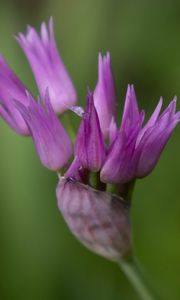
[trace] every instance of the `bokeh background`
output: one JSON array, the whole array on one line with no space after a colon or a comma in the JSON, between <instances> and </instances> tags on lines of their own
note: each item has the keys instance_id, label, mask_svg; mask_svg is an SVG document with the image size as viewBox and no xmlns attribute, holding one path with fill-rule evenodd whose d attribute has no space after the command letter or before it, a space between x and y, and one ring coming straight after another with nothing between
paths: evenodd
<instances>
[{"instance_id":1,"label":"bokeh background","mask_svg":"<svg viewBox=\"0 0 180 300\"><path fill-rule=\"evenodd\" d=\"M110 51L117 86L119 109L121 111L127 84L134 82L140 106L145 108L148 117L162 94L166 105L175 94L180 98L180 2L175 0L164 1L130 0L33 0L29 1L19 0L0 1L0 52L5 55L9 63L31 90L37 95L36 85L25 57L12 36L20 31L25 31L26 24L32 24L38 29L42 20L47 20L52 15L55 21L55 33L61 54L77 89L80 103L84 102L87 86L94 87L97 77L97 60L98 52ZM91 300L138 300L136 293L116 265L91 253L80 245L69 232L57 208L55 193L57 176L41 166L30 139L18 136L0 119L0 300L78 300L82 299ZM180 193L180 128L177 127L156 168L150 176L137 182L133 200L132 215L134 242L134 248L139 264L147 279L158 295L157 299L172 300L180 299Z\"/></svg>"}]
</instances>

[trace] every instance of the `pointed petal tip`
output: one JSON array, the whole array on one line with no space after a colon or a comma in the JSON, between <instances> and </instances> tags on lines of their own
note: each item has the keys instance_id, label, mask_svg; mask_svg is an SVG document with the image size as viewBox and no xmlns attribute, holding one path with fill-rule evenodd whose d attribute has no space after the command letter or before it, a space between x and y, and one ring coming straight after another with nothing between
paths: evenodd
<instances>
[{"instance_id":1,"label":"pointed petal tip","mask_svg":"<svg viewBox=\"0 0 180 300\"><path fill-rule=\"evenodd\" d=\"M98 59L101 60L102 58L102 53L100 51L98 54Z\"/></svg>"},{"instance_id":2,"label":"pointed petal tip","mask_svg":"<svg viewBox=\"0 0 180 300\"><path fill-rule=\"evenodd\" d=\"M90 95L90 97L93 93L92 89L88 86L87 89L87 95Z\"/></svg>"},{"instance_id":3,"label":"pointed petal tip","mask_svg":"<svg viewBox=\"0 0 180 300\"><path fill-rule=\"evenodd\" d=\"M104 65L109 64L111 63L110 52L108 51L103 55L100 51L98 54L98 59L99 69L103 67Z\"/></svg>"},{"instance_id":4,"label":"pointed petal tip","mask_svg":"<svg viewBox=\"0 0 180 300\"><path fill-rule=\"evenodd\" d=\"M106 54L107 59L110 60L110 51L107 51Z\"/></svg>"},{"instance_id":5,"label":"pointed petal tip","mask_svg":"<svg viewBox=\"0 0 180 300\"><path fill-rule=\"evenodd\" d=\"M53 16L50 16L49 19L49 25L53 25L54 21L54 20Z\"/></svg>"},{"instance_id":6,"label":"pointed petal tip","mask_svg":"<svg viewBox=\"0 0 180 300\"><path fill-rule=\"evenodd\" d=\"M48 24L48 27L50 34L51 37L54 37L54 20L52 16L50 16Z\"/></svg>"},{"instance_id":7,"label":"pointed petal tip","mask_svg":"<svg viewBox=\"0 0 180 300\"><path fill-rule=\"evenodd\" d=\"M159 103L161 103L162 106L163 103L163 96L160 96Z\"/></svg>"},{"instance_id":8,"label":"pointed petal tip","mask_svg":"<svg viewBox=\"0 0 180 300\"><path fill-rule=\"evenodd\" d=\"M110 64L110 53L108 50L104 56L103 55L103 60L104 64Z\"/></svg>"},{"instance_id":9,"label":"pointed petal tip","mask_svg":"<svg viewBox=\"0 0 180 300\"><path fill-rule=\"evenodd\" d=\"M98 171L101 167L104 161L105 155L105 149L102 134L100 127L98 115L95 106L94 107L93 93L89 92L86 99L87 99L86 108L85 112L81 121L76 140L75 145L75 153L78 157L83 167L90 170L94 171Z\"/></svg>"},{"instance_id":10,"label":"pointed petal tip","mask_svg":"<svg viewBox=\"0 0 180 300\"><path fill-rule=\"evenodd\" d=\"M93 91L88 87L86 99L87 104L87 108L90 104L91 105L94 103L93 98Z\"/></svg>"}]
</instances>

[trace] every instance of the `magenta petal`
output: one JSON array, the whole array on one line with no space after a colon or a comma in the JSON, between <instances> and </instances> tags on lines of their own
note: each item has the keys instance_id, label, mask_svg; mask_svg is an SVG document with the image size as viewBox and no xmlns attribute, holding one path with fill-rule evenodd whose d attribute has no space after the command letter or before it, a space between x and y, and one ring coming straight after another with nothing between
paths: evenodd
<instances>
[{"instance_id":1,"label":"magenta petal","mask_svg":"<svg viewBox=\"0 0 180 300\"><path fill-rule=\"evenodd\" d=\"M0 115L10 127L14 130L19 134L24 135L29 135L29 131L26 123L14 105L14 104L13 100L16 99L24 105L27 106L28 104L26 92L26 88L25 87L12 70L6 62L4 58L0 55Z\"/></svg>"},{"instance_id":2,"label":"magenta petal","mask_svg":"<svg viewBox=\"0 0 180 300\"><path fill-rule=\"evenodd\" d=\"M118 260L122 257L128 255L130 251L130 229L129 210L126 203L120 198L105 192L95 190L89 186L79 183L69 178L61 177L56 192L58 202L58 206L68 226L71 231L79 241L92 251L111 260Z\"/></svg>"},{"instance_id":3,"label":"magenta petal","mask_svg":"<svg viewBox=\"0 0 180 300\"><path fill-rule=\"evenodd\" d=\"M84 169L81 165L79 160L77 156L75 156L75 157L65 174L64 176L67 178L70 178L83 183L87 183L88 181L88 174L87 170Z\"/></svg>"},{"instance_id":4,"label":"magenta petal","mask_svg":"<svg viewBox=\"0 0 180 300\"><path fill-rule=\"evenodd\" d=\"M90 92L88 92L87 101L87 105L85 113L83 115L82 119L76 140L75 147L75 153L79 159L82 166L87 169L92 171L96 171L100 170L105 158L105 149L102 135L96 110L94 106L93 99L93 94Z\"/></svg>"},{"instance_id":5,"label":"magenta petal","mask_svg":"<svg viewBox=\"0 0 180 300\"><path fill-rule=\"evenodd\" d=\"M162 97L161 97L152 115L146 124L140 131L137 139L136 146L138 145L145 132L151 127L154 126L158 118L163 102L163 101Z\"/></svg>"},{"instance_id":6,"label":"magenta petal","mask_svg":"<svg viewBox=\"0 0 180 300\"><path fill-rule=\"evenodd\" d=\"M135 93L134 86L132 85L128 85L125 101L123 113L121 125L121 128L126 131L127 131L137 123L139 116L139 111Z\"/></svg>"},{"instance_id":7,"label":"magenta petal","mask_svg":"<svg viewBox=\"0 0 180 300\"><path fill-rule=\"evenodd\" d=\"M128 134L122 129L120 129L114 142L109 152L100 174L102 182L109 183L124 183L129 181L133 179L135 175L137 160L134 159L136 140L141 127L142 123L144 119L144 112L140 113L138 121Z\"/></svg>"},{"instance_id":8,"label":"magenta petal","mask_svg":"<svg viewBox=\"0 0 180 300\"><path fill-rule=\"evenodd\" d=\"M16 39L20 45L26 55L35 77L42 98L44 98L45 92L47 88L48 88L52 106L56 113L60 113L72 106L76 103L76 92L69 76L57 49L55 40L54 36L53 23L52 17L49 22L48 26L43 22L41 26L41 32L39 36L33 27L28 27L26 35L20 33Z\"/></svg>"},{"instance_id":9,"label":"magenta petal","mask_svg":"<svg viewBox=\"0 0 180 300\"><path fill-rule=\"evenodd\" d=\"M94 104L99 117L100 125L102 131L105 138L108 137L109 132L109 128L112 118L115 118L116 114L116 99L115 86L113 77L112 73L110 55L108 52L104 58L100 53L99 55L98 76L98 80L94 93Z\"/></svg>"},{"instance_id":10,"label":"magenta petal","mask_svg":"<svg viewBox=\"0 0 180 300\"><path fill-rule=\"evenodd\" d=\"M39 103L35 102L30 95L28 96L29 100L29 106L30 107L26 108L21 104L16 101L16 105L22 115L28 126L30 130L37 152L42 163L47 168L55 171L59 169L65 165L69 159L72 153L72 147L70 139L57 117L52 108L49 98L48 93L46 93L44 102L45 104L45 110L39 101Z\"/></svg>"},{"instance_id":11,"label":"magenta petal","mask_svg":"<svg viewBox=\"0 0 180 300\"><path fill-rule=\"evenodd\" d=\"M157 163L159 159L160 155L169 139L174 129L180 120L179 114L175 113L176 107L176 100L173 100L168 107L162 114L158 119L153 126L149 127L144 134L136 150L139 155L139 160L137 169L136 173L136 177L143 177L148 175L153 169Z\"/></svg>"},{"instance_id":12,"label":"magenta petal","mask_svg":"<svg viewBox=\"0 0 180 300\"><path fill-rule=\"evenodd\" d=\"M109 128L109 144L112 145L112 144L116 138L118 133L118 130L117 125L114 119L115 118L112 118Z\"/></svg>"}]
</instances>

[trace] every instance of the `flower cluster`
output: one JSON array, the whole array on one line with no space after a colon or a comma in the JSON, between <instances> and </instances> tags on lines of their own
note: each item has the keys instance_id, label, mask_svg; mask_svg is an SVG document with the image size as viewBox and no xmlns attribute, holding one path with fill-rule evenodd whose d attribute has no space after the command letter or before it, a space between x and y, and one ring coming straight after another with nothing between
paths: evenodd
<instances>
[{"instance_id":1,"label":"flower cluster","mask_svg":"<svg viewBox=\"0 0 180 300\"><path fill-rule=\"evenodd\" d=\"M121 123L118 129L117 122L117 101L115 85L112 72L110 54L103 56L99 54L97 83L93 91L88 90L85 109L75 106L77 100L76 91L56 47L53 29L53 22L52 17L48 24L42 23L39 35L34 28L29 26L26 34L19 33L16 39L25 54L32 69L40 94L36 102L32 95L8 65L4 58L0 55L0 115L10 127L19 134L31 136L42 164L53 171L65 170L64 177L61 177L57 188L58 205L64 216L67 223L74 234L87 246L94 251L112 259L128 254L130 237L129 231L129 208L122 198L105 192L108 184L121 185L146 176L151 172L157 163L161 153L176 126L180 120L180 112L176 112L176 97L172 100L167 108L161 113L162 101L161 97L152 115L144 126L145 112L139 110L133 85L128 85ZM67 110L75 111L74 116L81 119L74 147L70 138L57 116ZM97 184L92 184L94 177Z\"/></svg>"}]
</instances>

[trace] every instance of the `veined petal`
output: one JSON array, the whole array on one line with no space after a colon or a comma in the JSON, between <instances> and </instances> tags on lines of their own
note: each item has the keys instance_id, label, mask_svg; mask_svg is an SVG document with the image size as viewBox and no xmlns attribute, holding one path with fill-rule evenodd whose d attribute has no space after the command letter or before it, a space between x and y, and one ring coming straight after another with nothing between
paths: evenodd
<instances>
[{"instance_id":1,"label":"veined petal","mask_svg":"<svg viewBox=\"0 0 180 300\"><path fill-rule=\"evenodd\" d=\"M149 127L144 134L136 150L138 154L139 158L136 174L136 177L143 177L148 175L152 171L159 159L160 155L169 139L174 129L179 122L180 118L179 113L175 113L176 107L176 100L174 99L158 119L153 126Z\"/></svg>"},{"instance_id":2,"label":"veined petal","mask_svg":"<svg viewBox=\"0 0 180 300\"><path fill-rule=\"evenodd\" d=\"M115 118L112 118L109 128L109 137L110 147L116 138L118 133L117 123L116 125L116 123L114 119Z\"/></svg>"},{"instance_id":3,"label":"veined petal","mask_svg":"<svg viewBox=\"0 0 180 300\"><path fill-rule=\"evenodd\" d=\"M99 119L101 129L105 138L107 138L109 133L109 128L112 118L116 118L116 99L115 86L113 77L112 73L110 55L108 52L104 57L100 54L99 53L98 74L98 80L94 93L94 103Z\"/></svg>"},{"instance_id":4,"label":"veined petal","mask_svg":"<svg viewBox=\"0 0 180 300\"><path fill-rule=\"evenodd\" d=\"M151 127L154 126L158 118L163 102L163 101L162 97L161 97L152 115L146 124L140 131L138 135L137 142L136 141L136 146L138 145L145 132Z\"/></svg>"},{"instance_id":5,"label":"veined petal","mask_svg":"<svg viewBox=\"0 0 180 300\"><path fill-rule=\"evenodd\" d=\"M134 86L132 85L128 85L125 101L123 113L122 118L121 126L122 130L126 131L131 130L132 127L137 123L139 116L139 111L135 93Z\"/></svg>"},{"instance_id":6,"label":"veined petal","mask_svg":"<svg viewBox=\"0 0 180 300\"><path fill-rule=\"evenodd\" d=\"M130 252L130 230L129 209L127 203L120 198L112 194L96 190L87 185L82 184L70 178L61 177L56 191L58 206L69 228L75 237L83 244L92 251L109 259L117 261L122 257L127 256Z\"/></svg>"},{"instance_id":7,"label":"veined petal","mask_svg":"<svg viewBox=\"0 0 180 300\"><path fill-rule=\"evenodd\" d=\"M39 36L33 27L28 27L26 35L20 33L16 39L23 50L28 60L34 74L40 93L42 98L44 98L45 92L47 88L48 88L52 106L55 112L60 113L72 106L76 103L76 92L69 76L57 49L55 40L54 36L53 25L53 21L51 17L47 28L45 23L42 23L41 28L41 33Z\"/></svg>"},{"instance_id":8,"label":"veined petal","mask_svg":"<svg viewBox=\"0 0 180 300\"><path fill-rule=\"evenodd\" d=\"M75 147L75 153L79 159L82 166L87 169L92 171L96 171L100 170L105 158L105 148L99 122L98 117L93 101L93 94L89 90L87 97L87 103L86 110L82 118L82 119L76 140Z\"/></svg>"},{"instance_id":9,"label":"veined petal","mask_svg":"<svg viewBox=\"0 0 180 300\"><path fill-rule=\"evenodd\" d=\"M102 182L109 183L124 183L132 180L135 175L137 160L133 159L134 157L136 141L139 132L144 119L144 112L141 112L138 120L132 129L128 134L121 127L116 138L109 152L105 162L102 168L100 175Z\"/></svg>"},{"instance_id":10,"label":"veined petal","mask_svg":"<svg viewBox=\"0 0 180 300\"><path fill-rule=\"evenodd\" d=\"M42 163L47 168L55 171L60 169L66 164L70 157L72 153L72 147L70 139L63 127L59 121L58 118L54 112L50 102L48 93L46 93L44 102L46 107L44 109L40 102L36 103L29 94L28 96L29 102L29 108L24 107L21 103L16 102L16 106L22 115L28 126L30 130L37 152Z\"/></svg>"},{"instance_id":11,"label":"veined petal","mask_svg":"<svg viewBox=\"0 0 180 300\"><path fill-rule=\"evenodd\" d=\"M14 105L13 99L16 99L24 105L27 106L28 104L25 86L23 84L18 78L9 66L3 57L4 56L0 56L0 115L10 127L14 130L19 134L24 135L29 135L29 131L26 123L19 112Z\"/></svg>"}]
</instances>

